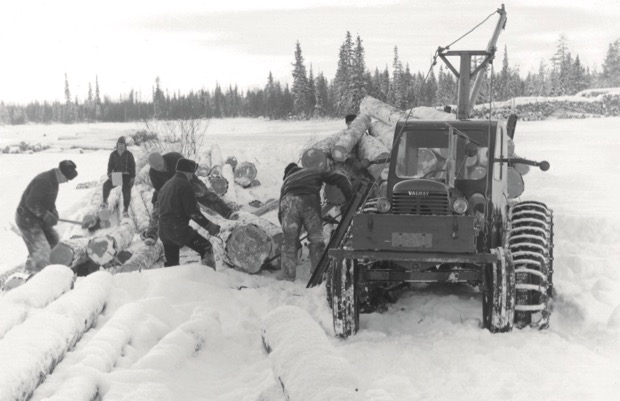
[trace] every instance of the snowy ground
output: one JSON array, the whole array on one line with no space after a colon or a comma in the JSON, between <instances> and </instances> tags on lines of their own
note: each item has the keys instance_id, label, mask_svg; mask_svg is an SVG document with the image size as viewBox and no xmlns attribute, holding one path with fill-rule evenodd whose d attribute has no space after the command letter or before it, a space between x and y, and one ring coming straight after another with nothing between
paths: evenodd
<instances>
[{"instance_id":1,"label":"snowy ground","mask_svg":"<svg viewBox=\"0 0 620 401\"><path fill-rule=\"evenodd\" d=\"M224 268L215 272L196 264L146 272L113 275L109 289L104 279L95 286L108 288L105 310L97 321L34 394L33 399L64 395L75 401L95 387L103 400L284 400L272 370L274 359L262 350L261 328L264 317L279 306L292 305L304 309L322 327L335 354L345 359L359 383L358 397L365 400L616 400L620 387L620 243L618 207L620 168L616 160L620 147L616 129L620 118L519 122L515 139L517 154L536 160L547 159L552 167L546 174L534 169L525 177L526 189L523 198L544 201L555 211L554 281L558 295L549 331L520 330L495 336L480 328L481 312L480 294L466 287L430 286L406 293L384 314L361 315L361 332L345 341L332 338L331 315L326 304L324 287L306 291L307 262L301 266L296 283L279 282L270 275L250 275ZM62 217L71 217L88 197L91 190L75 190L77 183L98 179L105 171L109 150L79 153L69 147L113 146L117 137L140 128L138 124L103 124L99 125L0 127L0 146L19 142L50 143L54 149L31 155L0 155L0 205L0 243L3 248L0 273L24 261L27 249L10 227L20 195L33 175L56 166L61 159L70 158L78 165L79 177L61 187L57 205ZM206 141L219 143L223 156L235 155L240 162L247 160L257 163L262 198L277 198L284 165L297 159L304 143L312 137L332 134L343 127L343 121L279 122L246 119L212 120ZM324 385L309 375L305 384L318 390ZM47 309L32 309L28 319L45 314ZM6 356L19 360L23 355L4 350ZM76 289L83 283L89 277L79 279Z\"/></svg>"}]
</instances>

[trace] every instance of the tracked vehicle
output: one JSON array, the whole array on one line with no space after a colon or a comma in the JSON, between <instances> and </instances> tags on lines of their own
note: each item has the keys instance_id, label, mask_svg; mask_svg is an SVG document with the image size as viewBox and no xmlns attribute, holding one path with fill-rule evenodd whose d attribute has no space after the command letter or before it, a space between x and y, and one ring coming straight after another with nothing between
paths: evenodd
<instances>
[{"instance_id":1,"label":"tracked vehicle","mask_svg":"<svg viewBox=\"0 0 620 401\"><path fill-rule=\"evenodd\" d=\"M345 338L359 329L359 312L372 298L373 288L392 287L412 283L468 283L482 289L482 325L492 332L508 332L514 327L547 327L549 323L553 268L553 213L544 203L531 201L516 202L509 193L510 178L519 165L537 166L545 172L550 164L509 156L509 145L515 136L516 116L511 116L508 121L468 119L479 86L477 82L470 85L470 79L480 73L493 57L496 38L505 23L506 15L502 7L496 31L486 51L450 51L440 48L439 55L459 79L459 100L456 120L401 120L396 126L390 160L385 166L386 178L379 189L377 182L362 180L340 223L308 285L313 286L327 279L328 299L333 311L334 327L336 334ZM470 73L472 56L485 57L481 64ZM449 63L448 57L460 57L460 72Z\"/></svg>"}]
</instances>

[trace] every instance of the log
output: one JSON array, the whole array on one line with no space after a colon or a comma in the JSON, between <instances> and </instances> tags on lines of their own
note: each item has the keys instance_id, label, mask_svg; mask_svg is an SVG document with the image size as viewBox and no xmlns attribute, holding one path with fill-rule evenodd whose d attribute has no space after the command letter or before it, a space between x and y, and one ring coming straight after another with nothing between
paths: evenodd
<instances>
[{"instance_id":1,"label":"log","mask_svg":"<svg viewBox=\"0 0 620 401\"><path fill-rule=\"evenodd\" d=\"M386 147L390 152L393 146L393 141L395 133L395 126L390 125L378 120L376 120L371 123L369 130L370 135L380 140Z\"/></svg>"},{"instance_id":2,"label":"log","mask_svg":"<svg viewBox=\"0 0 620 401\"><path fill-rule=\"evenodd\" d=\"M50 263L62 265L69 267L73 269L88 260L87 248L90 238L86 237L78 237L71 239L63 239L51 250L50 257Z\"/></svg>"},{"instance_id":3,"label":"log","mask_svg":"<svg viewBox=\"0 0 620 401\"><path fill-rule=\"evenodd\" d=\"M132 187L131 196L132 198L129 211L132 218L137 231L138 232L142 232L147 229L150 219L150 215L144 202L141 192L145 191L144 190L144 185Z\"/></svg>"},{"instance_id":4,"label":"log","mask_svg":"<svg viewBox=\"0 0 620 401\"><path fill-rule=\"evenodd\" d=\"M434 120L448 121L449 120L456 120L456 114L451 113L447 113L443 111L437 110L435 108L426 106L419 106L412 109L404 113L409 115L409 119Z\"/></svg>"},{"instance_id":5,"label":"log","mask_svg":"<svg viewBox=\"0 0 620 401\"><path fill-rule=\"evenodd\" d=\"M134 251L130 259L125 262L116 272L119 273L136 271L140 272L150 268L163 256L163 244L158 240L154 245L150 246L142 244L136 249Z\"/></svg>"},{"instance_id":6,"label":"log","mask_svg":"<svg viewBox=\"0 0 620 401\"><path fill-rule=\"evenodd\" d=\"M112 288L112 276L106 272L97 272L77 282L74 289L64 294L38 313L34 314L19 325L10 330L0 343L0 400L28 400L36 388L57 365L91 327L103 310ZM20 354L18 359L13 357Z\"/></svg>"},{"instance_id":7,"label":"log","mask_svg":"<svg viewBox=\"0 0 620 401\"><path fill-rule=\"evenodd\" d=\"M234 182L240 185L245 188L249 187L255 179L257 175L257 170L255 164L247 161L241 163L235 167L233 165L234 173Z\"/></svg>"},{"instance_id":8,"label":"log","mask_svg":"<svg viewBox=\"0 0 620 401\"><path fill-rule=\"evenodd\" d=\"M360 139L366 132L369 128L371 123L371 117L365 114L359 114L352 122L349 127L345 130L344 134L340 136L330 151L332 158L337 162L344 162L357 144Z\"/></svg>"},{"instance_id":9,"label":"log","mask_svg":"<svg viewBox=\"0 0 620 401\"><path fill-rule=\"evenodd\" d=\"M75 215L73 217L74 220L81 221L85 221L86 218L96 218L102 202L102 184L108 176L103 176L99 181L98 185L92 190L88 203ZM78 225L72 225L63 232L63 238L82 237L89 235L87 230Z\"/></svg>"},{"instance_id":10,"label":"log","mask_svg":"<svg viewBox=\"0 0 620 401\"><path fill-rule=\"evenodd\" d=\"M331 150L338 141L340 137L344 135L346 131L346 128L336 133L314 143L306 146L302 152L301 161L302 166L308 168L314 168L323 171L327 171L330 167Z\"/></svg>"},{"instance_id":11,"label":"log","mask_svg":"<svg viewBox=\"0 0 620 401\"><path fill-rule=\"evenodd\" d=\"M227 190L224 195L224 199L227 203L232 202L236 204L238 203L238 199L236 189L234 184L235 180L234 173L230 164L225 164L222 168L222 176L229 184Z\"/></svg>"},{"instance_id":12,"label":"log","mask_svg":"<svg viewBox=\"0 0 620 401\"><path fill-rule=\"evenodd\" d=\"M228 156L225 161L224 163L226 164L230 164L233 170L235 170L238 164L238 162L235 156Z\"/></svg>"},{"instance_id":13,"label":"log","mask_svg":"<svg viewBox=\"0 0 620 401\"><path fill-rule=\"evenodd\" d=\"M395 127L399 120L406 118L407 114L403 111L395 107L369 96L365 96L360 103L360 114L365 114L386 124Z\"/></svg>"},{"instance_id":14,"label":"log","mask_svg":"<svg viewBox=\"0 0 620 401\"><path fill-rule=\"evenodd\" d=\"M218 167L221 169L223 166L224 162L220 148L215 142L211 146L211 167L213 168Z\"/></svg>"},{"instance_id":15,"label":"log","mask_svg":"<svg viewBox=\"0 0 620 401\"><path fill-rule=\"evenodd\" d=\"M282 386L287 400L333 400L346 401L361 400L360 383L348 361L339 355L321 327L305 310L294 306L281 306L268 313L261 321L261 334L263 346L269 357L274 375Z\"/></svg>"},{"instance_id":16,"label":"log","mask_svg":"<svg viewBox=\"0 0 620 401\"><path fill-rule=\"evenodd\" d=\"M131 243L135 234L135 225L128 219L123 219L120 225L114 229L111 233L104 235L91 238L87 247L87 254L91 260L101 266L102 266L114 260L118 254L120 252L126 249Z\"/></svg>"},{"instance_id":17,"label":"log","mask_svg":"<svg viewBox=\"0 0 620 401\"><path fill-rule=\"evenodd\" d=\"M227 179L218 174L210 174L207 179L208 182L208 186L212 189L214 193L221 197L227 193L229 185Z\"/></svg>"},{"instance_id":18,"label":"log","mask_svg":"<svg viewBox=\"0 0 620 401\"><path fill-rule=\"evenodd\" d=\"M139 192L142 197L143 202L149 214L149 217L152 213L153 209L152 199L154 190L155 189L149 188L143 191Z\"/></svg>"},{"instance_id":19,"label":"log","mask_svg":"<svg viewBox=\"0 0 620 401\"><path fill-rule=\"evenodd\" d=\"M374 164L373 163L382 160L388 160L390 157L390 152L386 146L380 140L373 136L369 135L363 135L358 144L357 151L357 157L361 160L368 160L372 164L366 170L376 179L379 177L385 166L390 166L386 162L381 162Z\"/></svg>"},{"instance_id":20,"label":"log","mask_svg":"<svg viewBox=\"0 0 620 401\"><path fill-rule=\"evenodd\" d=\"M206 176L211 169L212 164L212 158L211 149L206 149L197 157L197 161L199 165L199 171L205 171L204 176ZM198 170L197 173L198 175Z\"/></svg>"},{"instance_id":21,"label":"log","mask_svg":"<svg viewBox=\"0 0 620 401\"><path fill-rule=\"evenodd\" d=\"M223 242L224 246L223 260L229 265L237 269L251 274L258 273L266 260L273 257L279 252L283 237L282 229L277 225L267 220L246 212L238 211L239 219L235 221L225 221L221 223L222 230L219 235Z\"/></svg>"}]
</instances>

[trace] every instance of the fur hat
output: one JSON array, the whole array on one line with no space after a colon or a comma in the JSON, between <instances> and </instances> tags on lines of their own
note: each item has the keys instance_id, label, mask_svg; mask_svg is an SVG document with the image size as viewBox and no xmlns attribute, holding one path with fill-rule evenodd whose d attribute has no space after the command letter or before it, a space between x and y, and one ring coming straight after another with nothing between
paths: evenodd
<instances>
[{"instance_id":1,"label":"fur hat","mask_svg":"<svg viewBox=\"0 0 620 401\"><path fill-rule=\"evenodd\" d=\"M122 144L126 145L126 140L124 136L122 136L118 138L117 143L118 144Z\"/></svg>"},{"instance_id":2,"label":"fur hat","mask_svg":"<svg viewBox=\"0 0 620 401\"><path fill-rule=\"evenodd\" d=\"M190 173L192 174L196 172L198 165L195 161L188 159L182 158L177 161L176 170L177 172Z\"/></svg>"},{"instance_id":3,"label":"fur hat","mask_svg":"<svg viewBox=\"0 0 620 401\"><path fill-rule=\"evenodd\" d=\"M73 161L69 160L64 160L59 163L59 168L61 172L67 179L67 180L71 180L75 178L78 174L76 169L76 165Z\"/></svg>"},{"instance_id":4,"label":"fur hat","mask_svg":"<svg viewBox=\"0 0 620 401\"><path fill-rule=\"evenodd\" d=\"M148 163L151 168L157 171L163 172L166 171L166 164L164 159L162 155L158 152L153 152L148 155Z\"/></svg>"},{"instance_id":5,"label":"fur hat","mask_svg":"<svg viewBox=\"0 0 620 401\"><path fill-rule=\"evenodd\" d=\"M300 169L300 167L295 163L290 163L285 167L284 171L284 175L283 179L284 179L291 173L296 171Z\"/></svg>"}]
</instances>

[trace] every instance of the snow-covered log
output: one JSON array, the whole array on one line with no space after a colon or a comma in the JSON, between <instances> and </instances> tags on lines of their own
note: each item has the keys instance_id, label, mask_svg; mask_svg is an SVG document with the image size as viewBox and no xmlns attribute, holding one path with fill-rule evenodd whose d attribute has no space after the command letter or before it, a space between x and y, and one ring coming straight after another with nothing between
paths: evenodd
<instances>
[{"instance_id":1,"label":"snow-covered log","mask_svg":"<svg viewBox=\"0 0 620 401\"><path fill-rule=\"evenodd\" d=\"M220 147L215 143L214 142L211 146L211 166L212 168L219 167L220 169L223 167L224 161Z\"/></svg>"},{"instance_id":2,"label":"snow-covered log","mask_svg":"<svg viewBox=\"0 0 620 401\"><path fill-rule=\"evenodd\" d=\"M344 134L339 137L337 141L332 147L330 151L332 158L337 162L344 162L352 151L360 139L366 132L369 128L371 123L371 117L365 114L359 114L351 123L349 127L345 130Z\"/></svg>"},{"instance_id":3,"label":"snow-covered log","mask_svg":"<svg viewBox=\"0 0 620 401\"><path fill-rule=\"evenodd\" d=\"M235 178L234 173L230 164L224 164L222 167L222 177L227 181L228 185L227 191L224 195L224 199L227 203L229 202L238 203L237 192L234 183Z\"/></svg>"},{"instance_id":4,"label":"snow-covered log","mask_svg":"<svg viewBox=\"0 0 620 401\"><path fill-rule=\"evenodd\" d=\"M30 309L35 308L42 308L50 303L72 288L75 277L73 271L65 266L59 265L49 265L43 269L22 285L13 289L0 298L0 338L1 340L10 329L22 323L26 318Z\"/></svg>"},{"instance_id":5,"label":"snow-covered log","mask_svg":"<svg viewBox=\"0 0 620 401\"><path fill-rule=\"evenodd\" d=\"M129 211L135 225L137 231L140 232L144 231L148 227L150 218L150 214L145 204L141 192L145 191L145 187L146 186L142 185L132 187L131 196L132 198Z\"/></svg>"},{"instance_id":6,"label":"snow-covered log","mask_svg":"<svg viewBox=\"0 0 620 401\"><path fill-rule=\"evenodd\" d=\"M292 306L281 306L266 315L262 320L261 333L264 347L268 355L275 376L281 384L287 400L328 401L336 400L343 401L361 400L360 384L350 365L343 357L339 356L337 351L330 342L322 329L306 311L300 308Z\"/></svg>"},{"instance_id":7,"label":"snow-covered log","mask_svg":"<svg viewBox=\"0 0 620 401\"><path fill-rule=\"evenodd\" d=\"M234 171L234 182L240 185L245 188L249 187L255 179L257 175L257 170L255 164L247 161L239 164L235 167L233 167Z\"/></svg>"},{"instance_id":8,"label":"snow-covered log","mask_svg":"<svg viewBox=\"0 0 620 401\"><path fill-rule=\"evenodd\" d=\"M79 221L85 221L86 218L91 219L96 218L102 202L102 186L106 176L104 176L99 181L95 188L91 192L89 200L87 204L79 210L77 214L73 216L73 219ZM88 231L79 225L72 225L66 229L63 234L63 238L83 237L88 235Z\"/></svg>"},{"instance_id":9,"label":"snow-covered log","mask_svg":"<svg viewBox=\"0 0 620 401\"><path fill-rule=\"evenodd\" d=\"M370 96L365 96L360 103L360 114L365 114L386 124L395 127L400 120L405 118L407 114L403 111L395 107L381 101Z\"/></svg>"},{"instance_id":10,"label":"snow-covered log","mask_svg":"<svg viewBox=\"0 0 620 401\"><path fill-rule=\"evenodd\" d=\"M131 243L135 234L135 227L132 221L128 219L123 219L119 225L110 233L106 235L98 236L91 238L87 247L87 254L91 260L101 266L102 266L112 261L118 254L120 252L126 249Z\"/></svg>"},{"instance_id":11,"label":"snow-covered log","mask_svg":"<svg viewBox=\"0 0 620 401\"><path fill-rule=\"evenodd\" d=\"M63 239L51 250L50 259L50 263L67 266L73 269L88 260L87 248L90 238L86 237L75 237L71 239Z\"/></svg>"},{"instance_id":12,"label":"snow-covered log","mask_svg":"<svg viewBox=\"0 0 620 401\"><path fill-rule=\"evenodd\" d=\"M149 216L152 214L153 207L152 200L154 189L150 188L140 192L143 202L148 212Z\"/></svg>"},{"instance_id":13,"label":"snow-covered log","mask_svg":"<svg viewBox=\"0 0 620 401\"><path fill-rule=\"evenodd\" d=\"M395 130L395 126L387 124L378 120L376 120L371 123L369 130L370 135L378 139L385 145L387 149L391 151L393 146L393 142Z\"/></svg>"},{"instance_id":14,"label":"snow-covered log","mask_svg":"<svg viewBox=\"0 0 620 401\"><path fill-rule=\"evenodd\" d=\"M150 268L163 256L163 244L158 240L154 245L150 246L142 244L137 249L133 250L131 258L126 261L121 267L116 270L116 273L137 271L139 272Z\"/></svg>"},{"instance_id":15,"label":"snow-covered log","mask_svg":"<svg viewBox=\"0 0 620 401\"><path fill-rule=\"evenodd\" d=\"M222 171L218 171L218 174L210 174L207 179L209 186L213 191L215 193L220 197L226 194L228 190L229 186L228 180L220 175Z\"/></svg>"},{"instance_id":16,"label":"snow-covered log","mask_svg":"<svg viewBox=\"0 0 620 401\"><path fill-rule=\"evenodd\" d=\"M27 400L38 386L93 324L105 305L112 287L112 276L104 271L94 273L76 282L75 288L61 296L38 313L33 315L7 333L0 343L0 400Z\"/></svg>"},{"instance_id":17,"label":"snow-covered log","mask_svg":"<svg viewBox=\"0 0 620 401\"><path fill-rule=\"evenodd\" d=\"M419 106L414 108L404 113L409 115L409 119L432 120L442 120L440 121L456 120L456 114L444 112L436 109L432 107L424 106Z\"/></svg>"},{"instance_id":18,"label":"snow-covered log","mask_svg":"<svg viewBox=\"0 0 620 401\"><path fill-rule=\"evenodd\" d=\"M74 351L72 361L63 360L36 390L29 401L88 401L100 399L97 377L104 373L111 372L117 365L137 328L142 324L145 313L143 305L139 303L129 303L120 307L84 346Z\"/></svg>"},{"instance_id":19,"label":"snow-covered log","mask_svg":"<svg viewBox=\"0 0 620 401\"><path fill-rule=\"evenodd\" d=\"M152 186L150 179L149 173L150 169L150 165L146 164L146 165L142 167L136 175L134 185L143 185Z\"/></svg>"}]
</instances>

